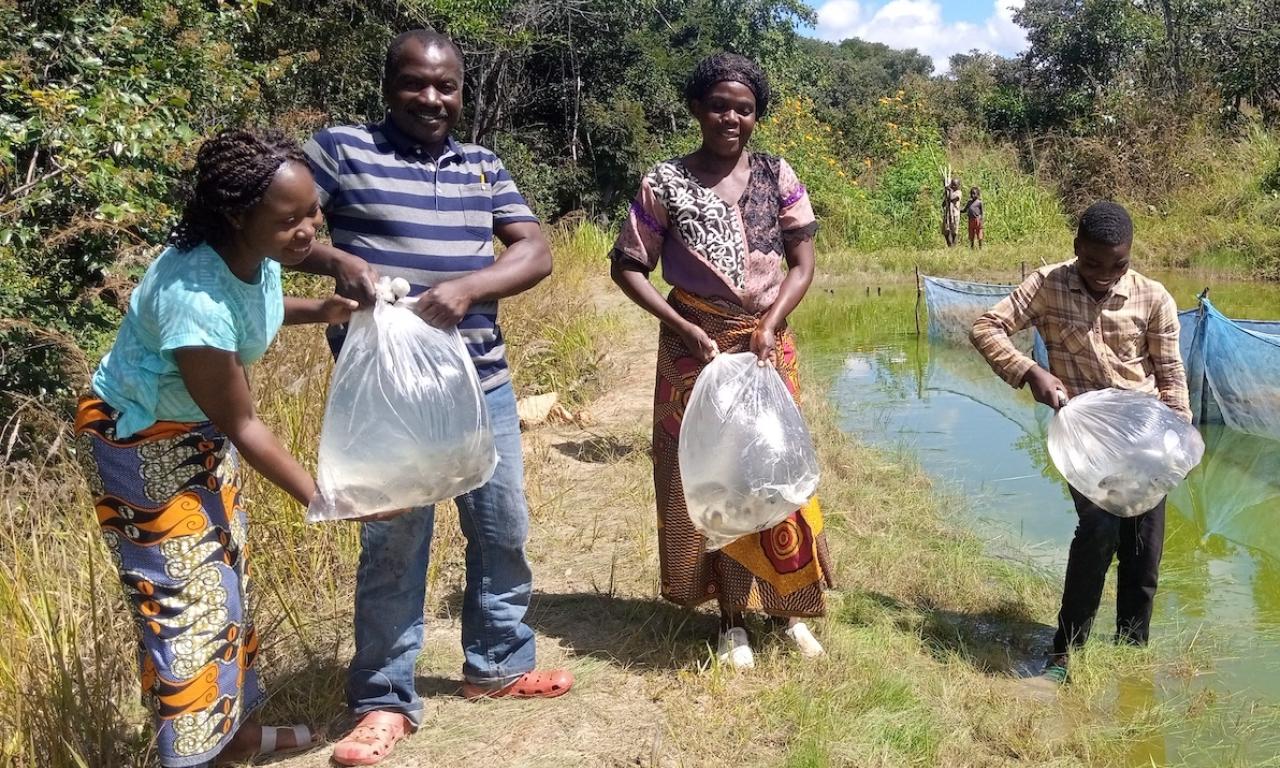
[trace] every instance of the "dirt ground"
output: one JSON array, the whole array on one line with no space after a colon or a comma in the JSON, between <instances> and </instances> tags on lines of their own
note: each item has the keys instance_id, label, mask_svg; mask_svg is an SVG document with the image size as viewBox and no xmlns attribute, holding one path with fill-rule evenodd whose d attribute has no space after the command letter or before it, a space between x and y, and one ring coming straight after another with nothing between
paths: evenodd
<instances>
[{"instance_id":1,"label":"dirt ground","mask_svg":"<svg viewBox=\"0 0 1280 768\"><path fill-rule=\"evenodd\" d=\"M460 562L446 554L437 594L431 597L424 650L419 661L418 690L427 703L423 727L397 748L385 766L647 766L686 765L671 737L673 709L691 718L688 680L710 667L709 641L717 629L712 614L684 612L657 599L658 570L649 443L656 324L632 306L612 308L622 316L623 337L604 362L610 384L605 393L578 414L580 423L537 426L523 435L532 526L528 550L535 574L535 594L527 619L537 634L540 667L568 666L577 678L573 692L557 700L468 702L458 695L462 657L459 644ZM330 765L331 746L304 755L275 761L273 765L301 768ZM446 516L437 522L437 551L461 545ZM333 738L340 736L343 723L334 723Z\"/></svg>"}]
</instances>

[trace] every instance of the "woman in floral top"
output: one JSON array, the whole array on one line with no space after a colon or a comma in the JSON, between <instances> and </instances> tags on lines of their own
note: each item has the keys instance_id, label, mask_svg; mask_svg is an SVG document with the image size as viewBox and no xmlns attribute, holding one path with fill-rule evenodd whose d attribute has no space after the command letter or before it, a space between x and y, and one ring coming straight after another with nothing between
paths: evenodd
<instances>
[{"instance_id":1,"label":"woman in floral top","mask_svg":"<svg viewBox=\"0 0 1280 768\"><path fill-rule=\"evenodd\" d=\"M788 620L785 636L804 656L820 656L824 650L800 619L825 613L824 589L830 585L830 566L821 513L816 499L771 530L745 537L713 553L688 518L677 459L679 430L684 408L699 371L717 354L750 351L775 366L794 395L797 385L796 344L785 322L811 284L815 261L813 240L817 225L806 190L784 159L746 150L757 119L766 115L770 93L766 77L756 63L735 54L717 54L698 63L684 94L702 133L702 145L689 155L656 164L644 177L611 255L611 276L628 297L661 321L655 397L653 443L663 597L688 607L716 598L721 609L720 659L738 668L754 666L742 612L757 611ZM648 278L659 263L673 291L665 300Z\"/></svg>"}]
</instances>

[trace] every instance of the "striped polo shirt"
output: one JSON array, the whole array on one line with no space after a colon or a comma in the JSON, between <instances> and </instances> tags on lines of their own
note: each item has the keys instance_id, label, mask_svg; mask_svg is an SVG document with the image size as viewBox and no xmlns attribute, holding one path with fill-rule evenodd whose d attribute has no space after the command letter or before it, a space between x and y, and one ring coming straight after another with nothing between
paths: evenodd
<instances>
[{"instance_id":1,"label":"striped polo shirt","mask_svg":"<svg viewBox=\"0 0 1280 768\"><path fill-rule=\"evenodd\" d=\"M495 224L537 221L500 159L489 149L448 139L445 150L437 162L424 148L395 127L389 116L380 123L330 128L318 132L303 147L311 165L334 245L373 264L381 275L406 278L414 295L436 284L494 264L493 231ZM475 302L458 325L486 392L510 381L502 335L498 322L498 302Z\"/></svg>"}]
</instances>

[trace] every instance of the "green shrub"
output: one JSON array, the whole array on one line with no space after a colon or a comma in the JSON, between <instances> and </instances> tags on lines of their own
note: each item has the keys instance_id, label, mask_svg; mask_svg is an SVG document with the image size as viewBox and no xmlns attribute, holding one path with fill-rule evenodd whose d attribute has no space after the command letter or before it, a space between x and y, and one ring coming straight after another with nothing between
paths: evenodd
<instances>
[{"instance_id":1,"label":"green shrub","mask_svg":"<svg viewBox=\"0 0 1280 768\"><path fill-rule=\"evenodd\" d=\"M8 32L0 45L0 336L0 411L26 396L48 397L64 405L83 388L88 369L111 337L131 281L162 242L175 216L174 200L198 138L218 128L243 121L257 104L260 81L280 73L236 59L231 43L252 11L220 6L216 11L198 0L142 0L138 2L0 4L0 22Z\"/></svg>"}]
</instances>

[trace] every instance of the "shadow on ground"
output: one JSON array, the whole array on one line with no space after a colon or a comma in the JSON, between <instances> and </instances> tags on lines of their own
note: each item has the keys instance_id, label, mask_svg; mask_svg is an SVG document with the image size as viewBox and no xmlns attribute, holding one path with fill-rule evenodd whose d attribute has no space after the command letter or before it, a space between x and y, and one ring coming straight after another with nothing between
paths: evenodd
<instances>
[{"instance_id":1,"label":"shadow on ground","mask_svg":"<svg viewBox=\"0 0 1280 768\"><path fill-rule=\"evenodd\" d=\"M609 464L618 462L635 454L646 453L650 450L649 440L635 433L625 435L598 435L586 439L556 443L553 447L562 454L580 462L595 464Z\"/></svg>"},{"instance_id":2,"label":"shadow on ground","mask_svg":"<svg viewBox=\"0 0 1280 768\"><path fill-rule=\"evenodd\" d=\"M715 640L718 630L718 619L714 614L683 609L663 601L614 596L603 593L555 593L535 592L525 620L537 634L556 639L576 655L597 657L622 667L644 670L665 670L685 668L705 663L709 659L708 643ZM463 593L458 589L443 601L438 615L460 615Z\"/></svg>"},{"instance_id":3,"label":"shadow on ground","mask_svg":"<svg viewBox=\"0 0 1280 768\"><path fill-rule=\"evenodd\" d=\"M594 593L559 594L555 593L536 593L527 618L536 632L559 639L577 654L594 656L628 668L656 670L676 669L695 666L708 660L708 641L714 641L718 628L718 618L712 614L683 609L663 601L612 596Z\"/></svg>"},{"instance_id":4,"label":"shadow on ground","mask_svg":"<svg viewBox=\"0 0 1280 768\"><path fill-rule=\"evenodd\" d=\"M977 670L990 675L1021 677L1039 674L1054 631L1053 627L1031 617L1022 603L1010 601L981 612L966 612L906 603L894 597L874 592L848 593L836 618L850 624L872 624L886 619L902 630L916 633L923 639L930 653L939 660L960 659Z\"/></svg>"}]
</instances>

